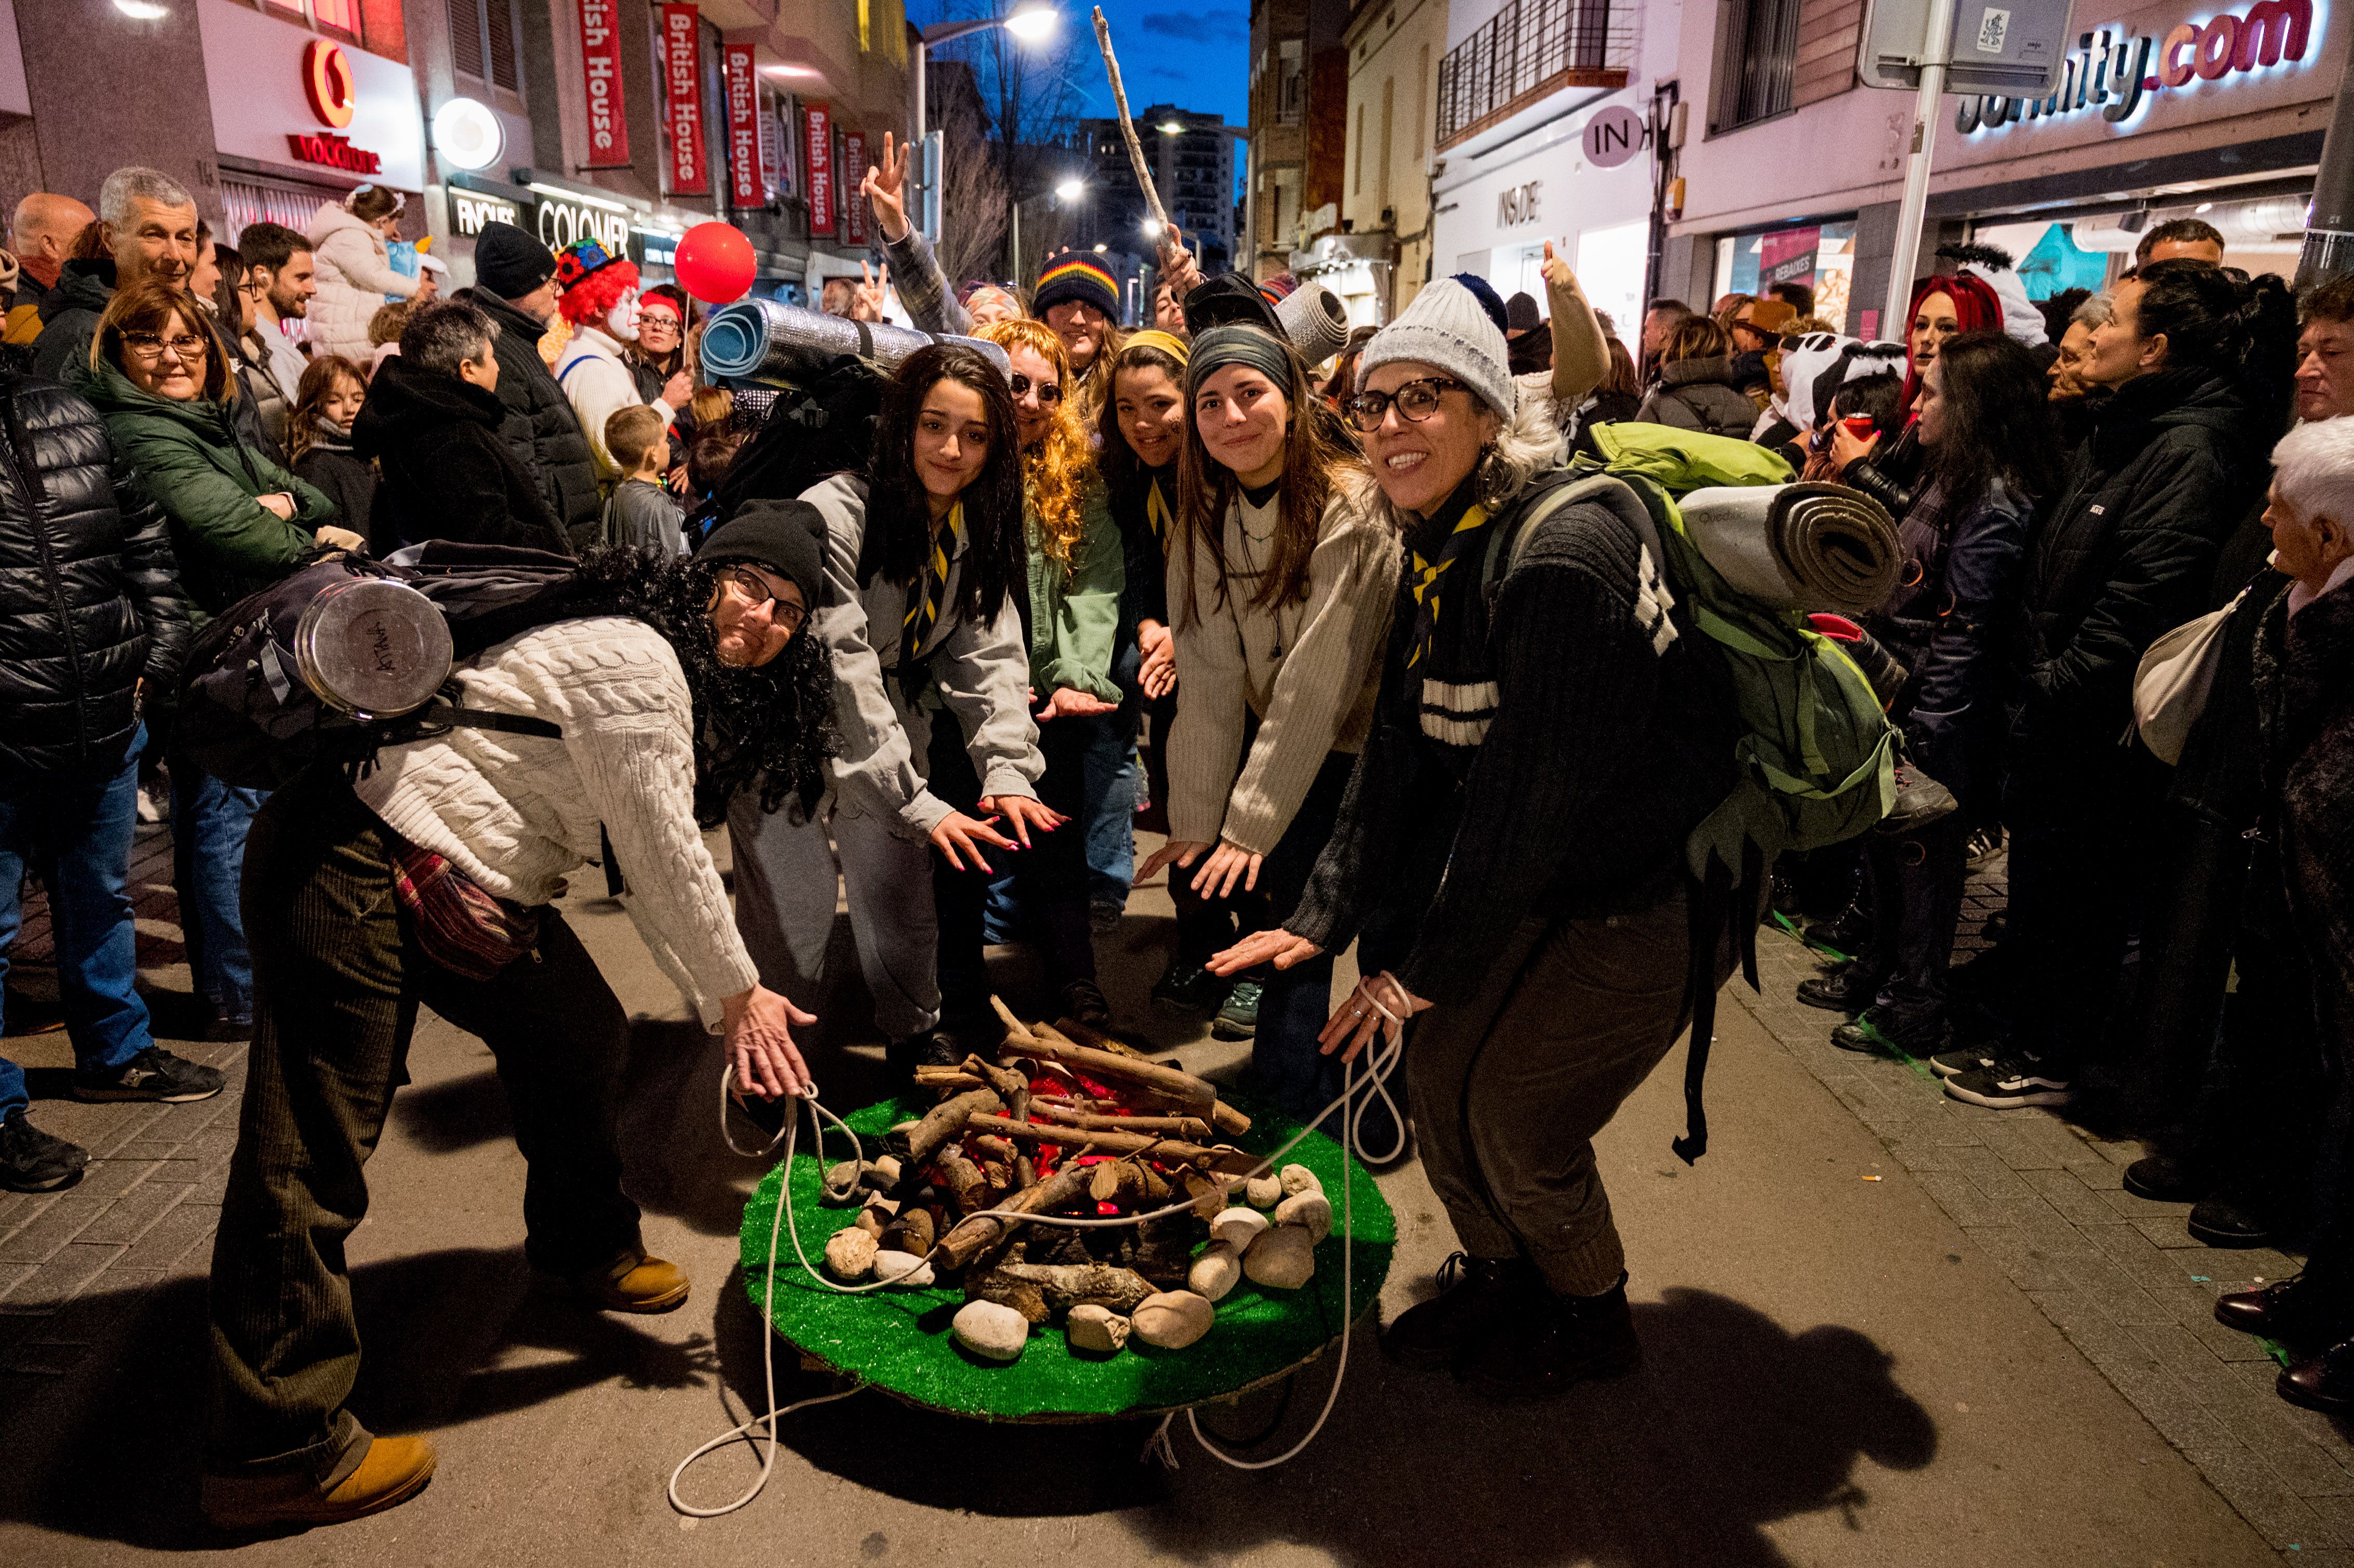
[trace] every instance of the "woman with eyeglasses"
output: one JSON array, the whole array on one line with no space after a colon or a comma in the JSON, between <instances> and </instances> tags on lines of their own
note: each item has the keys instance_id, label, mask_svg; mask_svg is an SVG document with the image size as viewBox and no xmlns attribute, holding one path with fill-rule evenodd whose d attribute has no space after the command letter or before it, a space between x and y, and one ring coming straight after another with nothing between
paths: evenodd
<instances>
[{"instance_id":1,"label":"woman with eyeglasses","mask_svg":"<svg viewBox=\"0 0 2354 1568\"><path fill-rule=\"evenodd\" d=\"M1542 405L1515 396L1504 340L1468 289L1440 279L1368 345L1352 417L1381 490L1373 512L1404 532L1407 556L1382 665L1378 715L1335 831L1285 929L1261 932L1217 959L1227 973L1265 963L1297 974L1373 930L1403 957L1389 969L1360 946L1361 983L1322 1030L1322 1048L1345 1061L1416 1019L1405 1064L1420 1154L1464 1249L1441 1270L1442 1292L1386 1326L1384 1350L1408 1366L1444 1368L1500 1398L1543 1396L1639 1360L1626 1299L1625 1261L1590 1142L1682 1032L1697 983L1722 983L1730 954L1693 976L1684 885L1685 838L1733 787L1736 719L1720 667L1699 653L1686 611L1674 610L1635 521L1642 503L1615 479L1577 480Z\"/></svg>"},{"instance_id":2,"label":"woman with eyeglasses","mask_svg":"<svg viewBox=\"0 0 2354 1568\"><path fill-rule=\"evenodd\" d=\"M787 995L815 999L841 888L890 1065L904 1079L917 1065L952 1064L1002 1034L992 1012L954 1019L940 1039L939 927L931 888L935 851L953 872L1002 865L1063 821L1036 798L1044 765L1027 698L1031 673L1023 626L1023 498L1016 411L1003 373L971 348L931 344L905 360L885 386L867 473L832 477L805 493L825 526L825 592L811 630L829 649L835 679L835 753L827 796L811 809L766 813L748 790L729 810L738 927L768 985ZM971 811L959 810L930 787L933 724L945 714L959 726L981 793Z\"/></svg>"},{"instance_id":3,"label":"woman with eyeglasses","mask_svg":"<svg viewBox=\"0 0 2354 1568\"><path fill-rule=\"evenodd\" d=\"M1088 755L1119 707L1119 690L1112 676L1123 575L1120 544L1089 441L1066 393L1070 378L1060 339L1042 323L1024 319L985 326L977 334L1008 351L1023 483L1027 574L1025 614L1030 705L1044 764L1036 792L1063 823L1000 870L997 885L1029 927L1064 1015L1098 1030L1111 1027L1109 1009L1096 979L1087 887ZM986 873L934 864L940 926L940 981L947 1027L994 1044L982 947L991 884ZM960 808L974 810L982 787L954 717L942 715L933 726L931 782L936 794Z\"/></svg>"},{"instance_id":4,"label":"woman with eyeglasses","mask_svg":"<svg viewBox=\"0 0 2354 1568\"><path fill-rule=\"evenodd\" d=\"M169 520L172 544L197 628L249 594L278 579L319 546L360 548L366 541L341 525L329 498L238 438L234 385L228 352L205 314L175 287L152 280L117 291L102 314L88 362L69 367L68 383L104 416L116 451ZM222 1038L243 1038L252 1025L252 979L238 900L245 832L263 796L207 777L184 756L170 761L174 797L175 880L196 988L214 1011L213 1032Z\"/></svg>"},{"instance_id":5,"label":"woman with eyeglasses","mask_svg":"<svg viewBox=\"0 0 2354 1568\"><path fill-rule=\"evenodd\" d=\"M1137 870L1140 882L1166 865L1202 896L1222 900L1244 934L1287 919L1332 827L1372 717L1380 644L1397 574L1397 539L1365 511L1371 486L1362 462L1327 435L1306 370L1288 344L1256 325L1214 326L1193 340L1186 381L1193 422L1180 452L1178 522L1168 550L1167 584L1178 684L1186 695L1171 736L1170 840ZM1312 1114L1338 1093L1339 1065L1319 1057L1315 1038L1326 1014L1332 960L1328 953L1284 972L1240 972L1212 1028L1222 1038L1254 1038L1254 1070L1264 1091L1293 1115Z\"/></svg>"}]
</instances>

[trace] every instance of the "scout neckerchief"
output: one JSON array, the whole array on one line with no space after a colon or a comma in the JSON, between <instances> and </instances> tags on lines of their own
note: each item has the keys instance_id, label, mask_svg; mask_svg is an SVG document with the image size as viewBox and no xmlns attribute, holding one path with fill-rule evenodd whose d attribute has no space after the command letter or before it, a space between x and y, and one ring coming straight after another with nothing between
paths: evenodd
<instances>
[{"instance_id":1,"label":"scout neckerchief","mask_svg":"<svg viewBox=\"0 0 2354 1568\"><path fill-rule=\"evenodd\" d=\"M1161 490L1157 473L1149 477L1146 516L1155 540L1162 543L1165 548L1171 520L1170 513Z\"/></svg>"},{"instance_id":2,"label":"scout neckerchief","mask_svg":"<svg viewBox=\"0 0 2354 1568\"><path fill-rule=\"evenodd\" d=\"M944 606L946 580L950 559L964 541L964 528L960 500L947 518L935 526L924 568L910 588L903 625L902 657L911 659L917 654L938 621Z\"/></svg>"},{"instance_id":3,"label":"scout neckerchief","mask_svg":"<svg viewBox=\"0 0 2354 1568\"><path fill-rule=\"evenodd\" d=\"M1468 535L1483 526L1490 515L1484 508L1475 503L1468 507L1442 545L1436 562L1426 560L1418 550L1410 550L1411 573L1408 584L1416 607L1413 641L1406 665L1409 670L1417 666L1431 649L1441 605L1444 579L1456 562Z\"/></svg>"}]
</instances>

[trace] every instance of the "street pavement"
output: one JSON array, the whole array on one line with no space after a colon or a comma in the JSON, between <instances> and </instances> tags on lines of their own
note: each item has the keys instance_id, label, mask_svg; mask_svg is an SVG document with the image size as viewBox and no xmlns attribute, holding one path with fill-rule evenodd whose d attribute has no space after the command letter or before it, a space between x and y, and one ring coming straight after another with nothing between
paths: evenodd
<instances>
[{"instance_id":1,"label":"street pavement","mask_svg":"<svg viewBox=\"0 0 2354 1568\"><path fill-rule=\"evenodd\" d=\"M378 1433L429 1433L442 1468L421 1499L368 1521L254 1543L213 1535L195 1514L205 1405L204 1268L235 1123L235 1093L187 1107L35 1106L38 1121L98 1155L80 1188L51 1198L0 1197L0 1564L109 1563L234 1550L240 1563L379 1565L692 1561L752 1564L1197 1563L1262 1568L1750 1564L2347 1564L2354 1483L2341 1436L2260 1409L2258 1349L2193 1321L2230 1278L2166 1237L2179 1218L2121 1205L2114 1174L2132 1146L2102 1144L2046 1114L1954 1112L1902 1064L1858 1062L1820 1044L1833 1016L1783 1008L1804 959L1769 941L1767 996L1729 988L1710 1076L1712 1152L1687 1168L1667 1148L1681 1127L1681 1047L1603 1135L1600 1160L1629 1253L1642 1371L1543 1406L1500 1408L1465 1395L1445 1375L1400 1372L1359 1337L1330 1424L1299 1459L1267 1472L1229 1469L1174 1427L1175 1468L1144 1455L1150 1424L999 1427L909 1410L871 1392L790 1417L766 1495L726 1519L682 1519L663 1495L673 1467L694 1446L762 1409L761 1330L734 1267L740 1206L760 1167L726 1152L716 1127L718 1053L652 966L617 905L583 895L566 909L636 1020L624 1143L651 1248L688 1266L698 1286L685 1309L654 1319L595 1315L547 1290L522 1260L520 1161L490 1057L478 1042L428 1016L371 1176L373 1209L349 1248L368 1356L355 1406ZM1165 890L1139 889L1120 933L1098 942L1115 1008L1190 1069L1236 1080L1247 1054L1149 1010L1145 995L1172 930ZM1417 1164L1381 1177L1402 1231L1383 1312L1424 1298L1452 1239ZM1201 1412L1203 1426L1272 1457L1305 1433L1331 1388L1331 1355L1278 1392ZM145 836L136 874L145 970L165 1021L185 1033L189 1014L158 835ZM828 1104L845 1110L876 1097L882 1081L854 980L831 998L816 1069ZM750 1484L759 1457L739 1444L689 1476L690 1497L716 1503ZM58 1092L70 1055L56 1033L8 1040L42 1094ZM175 1045L239 1077L243 1047ZM828 1389L782 1360L780 1399ZM1015 955L1001 975L1018 1008L1034 980ZM37 1022L38 973L30 1006L12 1002L11 1029ZM18 973L46 939L28 925Z\"/></svg>"}]
</instances>

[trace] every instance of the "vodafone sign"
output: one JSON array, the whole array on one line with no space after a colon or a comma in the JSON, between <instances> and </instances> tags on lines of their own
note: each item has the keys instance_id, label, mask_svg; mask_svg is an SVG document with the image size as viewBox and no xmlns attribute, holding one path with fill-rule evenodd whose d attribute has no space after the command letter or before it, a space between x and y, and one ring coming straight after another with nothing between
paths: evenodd
<instances>
[{"instance_id":1,"label":"vodafone sign","mask_svg":"<svg viewBox=\"0 0 2354 1568\"><path fill-rule=\"evenodd\" d=\"M317 36L307 28L237 0L179 0L197 16L216 152L269 167L309 167L334 176L324 184L347 186L357 176L411 192L424 189L426 137L417 77L405 63Z\"/></svg>"},{"instance_id":2,"label":"vodafone sign","mask_svg":"<svg viewBox=\"0 0 2354 1568\"><path fill-rule=\"evenodd\" d=\"M303 88L309 106L322 123L339 131L351 123L357 105L357 89L347 57L340 46L325 39L315 39L307 46L303 57Z\"/></svg>"}]
</instances>

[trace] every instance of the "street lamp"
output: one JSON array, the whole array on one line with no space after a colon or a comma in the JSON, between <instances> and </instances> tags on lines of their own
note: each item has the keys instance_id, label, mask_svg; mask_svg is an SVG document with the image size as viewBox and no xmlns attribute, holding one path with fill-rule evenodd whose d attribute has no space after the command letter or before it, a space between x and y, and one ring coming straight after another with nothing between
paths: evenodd
<instances>
[{"instance_id":1,"label":"street lamp","mask_svg":"<svg viewBox=\"0 0 2354 1568\"><path fill-rule=\"evenodd\" d=\"M1060 26L1060 14L1052 5L1026 0L1006 15L940 23L919 29L914 58L915 141L920 144L928 133L927 61L930 48L1002 26L1021 44L1033 45L1045 41Z\"/></svg>"},{"instance_id":2,"label":"street lamp","mask_svg":"<svg viewBox=\"0 0 2354 1568\"><path fill-rule=\"evenodd\" d=\"M1086 191L1086 181L1077 177L1070 177L1058 182L1055 188L1055 194L1058 199L1066 203L1076 202L1083 196Z\"/></svg>"}]
</instances>

